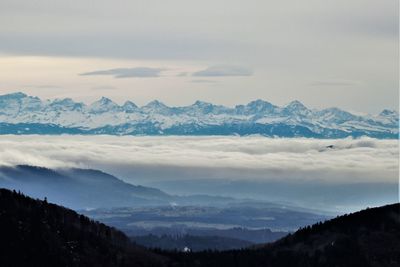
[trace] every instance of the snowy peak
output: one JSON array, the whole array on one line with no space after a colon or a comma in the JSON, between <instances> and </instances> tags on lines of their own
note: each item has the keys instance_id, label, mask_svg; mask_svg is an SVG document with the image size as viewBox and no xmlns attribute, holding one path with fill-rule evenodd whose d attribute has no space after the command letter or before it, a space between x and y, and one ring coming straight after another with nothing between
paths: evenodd
<instances>
[{"instance_id":1,"label":"snowy peak","mask_svg":"<svg viewBox=\"0 0 400 267\"><path fill-rule=\"evenodd\" d=\"M127 101L123 104L122 108L125 112L130 113L134 112L138 109L137 104L136 106L133 102L129 101Z\"/></svg>"},{"instance_id":2,"label":"snowy peak","mask_svg":"<svg viewBox=\"0 0 400 267\"><path fill-rule=\"evenodd\" d=\"M142 107L141 108L142 111L146 113L150 113L152 114L157 113L167 115L171 112L171 108L170 108L161 102L157 100L153 100L146 105Z\"/></svg>"},{"instance_id":3,"label":"snowy peak","mask_svg":"<svg viewBox=\"0 0 400 267\"><path fill-rule=\"evenodd\" d=\"M273 113L276 107L278 106L275 106L268 102L260 99L254 101L252 101L245 106L236 106L236 108L239 112L239 113L243 112L245 114L256 114Z\"/></svg>"},{"instance_id":4,"label":"snowy peak","mask_svg":"<svg viewBox=\"0 0 400 267\"><path fill-rule=\"evenodd\" d=\"M321 111L317 113L320 117L327 121L332 122L338 123L342 123L346 121L352 121L357 120L358 117L348 112L335 107L331 108L329 108L322 110Z\"/></svg>"},{"instance_id":5,"label":"snowy peak","mask_svg":"<svg viewBox=\"0 0 400 267\"><path fill-rule=\"evenodd\" d=\"M154 101L149 102L147 105L143 106L143 108L166 108L167 106L163 103L157 100L152 100Z\"/></svg>"},{"instance_id":6,"label":"snowy peak","mask_svg":"<svg viewBox=\"0 0 400 267\"><path fill-rule=\"evenodd\" d=\"M55 99L53 102L52 101L50 105L54 106L58 105L63 106L70 106L75 104L75 102L70 98L66 98L62 99Z\"/></svg>"},{"instance_id":7,"label":"snowy peak","mask_svg":"<svg viewBox=\"0 0 400 267\"><path fill-rule=\"evenodd\" d=\"M297 100L295 100L291 102L284 107L284 112L287 112L285 113L301 116L307 116L311 114L311 110L308 109L304 104Z\"/></svg>"},{"instance_id":8,"label":"snowy peak","mask_svg":"<svg viewBox=\"0 0 400 267\"><path fill-rule=\"evenodd\" d=\"M249 102L247 105L247 107L257 109L260 111L266 108L275 107L272 104L266 101L259 99L257 99L257 100Z\"/></svg>"},{"instance_id":9,"label":"snowy peak","mask_svg":"<svg viewBox=\"0 0 400 267\"><path fill-rule=\"evenodd\" d=\"M195 103L190 106L190 108L194 109L194 110L202 112L207 113L213 112L214 106L213 104L206 102L197 100Z\"/></svg>"},{"instance_id":10,"label":"snowy peak","mask_svg":"<svg viewBox=\"0 0 400 267\"><path fill-rule=\"evenodd\" d=\"M393 110L384 109L378 116L378 118L380 118L382 123L385 124L394 124L399 123L399 114L397 111Z\"/></svg>"},{"instance_id":11,"label":"snowy peak","mask_svg":"<svg viewBox=\"0 0 400 267\"><path fill-rule=\"evenodd\" d=\"M37 97L27 96L26 94L19 92L13 93L0 96L0 114L6 114L10 116L17 116L21 112L27 112L38 111L42 109L43 107L42 101Z\"/></svg>"},{"instance_id":12,"label":"snowy peak","mask_svg":"<svg viewBox=\"0 0 400 267\"><path fill-rule=\"evenodd\" d=\"M103 97L101 99L91 104L89 107L90 112L95 113L113 112L118 110L119 108L119 106L111 100L109 98Z\"/></svg>"},{"instance_id":13,"label":"snowy peak","mask_svg":"<svg viewBox=\"0 0 400 267\"><path fill-rule=\"evenodd\" d=\"M136 106L133 102L127 101L121 106L115 103L111 99L104 97L88 106L68 98L43 101L36 97L28 96L23 93L14 93L0 96L0 134L21 134L25 133L48 134L72 133L78 134L145 135L239 135L258 134L268 136L330 138L341 138L349 136L358 137L364 135L379 138L398 138L399 128L399 115L397 111L385 110L375 115L356 115L338 108L329 108L321 110L309 109L298 101L294 101L283 107L277 106L260 99L251 102L245 105L238 105L232 108L201 101L197 101L191 105L182 107L170 107L156 100L141 107ZM31 124L28 128L25 124Z\"/></svg>"},{"instance_id":14,"label":"snowy peak","mask_svg":"<svg viewBox=\"0 0 400 267\"><path fill-rule=\"evenodd\" d=\"M51 111L51 109L61 111L71 111L75 110L78 111L82 111L85 105L83 103L79 103L75 102L70 98L65 98L63 99L55 99L54 101L50 102L49 107Z\"/></svg>"},{"instance_id":15,"label":"snowy peak","mask_svg":"<svg viewBox=\"0 0 400 267\"><path fill-rule=\"evenodd\" d=\"M110 99L106 97L101 97L101 99L95 102L95 103L97 102L101 104L102 105L107 105L114 104L114 102Z\"/></svg>"},{"instance_id":16,"label":"snowy peak","mask_svg":"<svg viewBox=\"0 0 400 267\"><path fill-rule=\"evenodd\" d=\"M218 114L222 112L225 112L229 109L223 106L218 106L211 103L206 102L197 100L195 103L190 106L186 107L185 106L185 111L187 111L194 114Z\"/></svg>"},{"instance_id":17,"label":"snowy peak","mask_svg":"<svg viewBox=\"0 0 400 267\"><path fill-rule=\"evenodd\" d=\"M214 106L214 105L208 102L204 102L204 101L197 100L193 105L192 103L192 106L197 107L203 108L206 107Z\"/></svg>"},{"instance_id":18,"label":"snowy peak","mask_svg":"<svg viewBox=\"0 0 400 267\"><path fill-rule=\"evenodd\" d=\"M286 109L293 110L308 110L308 109L304 104L297 100L295 100L291 102L285 106Z\"/></svg>"},{"instance_id":19,"label":"snowy peak","mask_svg":"<svg viewBox=\"0 0 400 267\"><path fill-rule=\"evenodd\" d=\"M390 117L394 116L398 116L399 114L398 112L394 110L385 109L378 115L381 116L386 116Z\"/></svg>"},{"instance_id":20,"label":"snowy peak","mask_svg":"<svg viewBox=\"0 0 400 267\"><path fill-rule=\"evenodd\" d=\"M16 93L12 93L3 95L0 96L0 100L6 100L17 99L21 99L27 97L28 97L25 93L19 92L14 92Z\"/></svg>"}]
</instances>

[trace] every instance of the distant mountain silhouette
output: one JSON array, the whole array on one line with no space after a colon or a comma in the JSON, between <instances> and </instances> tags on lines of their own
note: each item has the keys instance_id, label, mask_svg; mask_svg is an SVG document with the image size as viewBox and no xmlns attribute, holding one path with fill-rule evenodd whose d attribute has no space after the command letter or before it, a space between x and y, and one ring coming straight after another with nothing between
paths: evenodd
<instances>
[{"instance_id":1,"label":"distant mountain silhouette","mask_svg":"<svg viewBox=\"0 0 400 267\"><path fill-rule=\"evenodd\" d=\"M209 227L190 227L179 225L171 227L155 227L150 229L136 227L136 228L124 229L116 226L116 228L125 230L124 232L135 240L137 238L142 236L175 237L182 237L186 236L197 237L219 237L245 241L249 244L256 244L269 243L280 239L290 233L286 231L272 231L268 228L260 229L254 229L241 227L237 227L225 229L221 229ZM223 250L226 250L229 246L225 246ZM236 211L240 214L240 209ZM287 217L290 217L289 213ZM156 240L153 237L152 240Z\"/></svg>"},{"instance_id":2,"label":"distant mountain silhouette","mask_svg":"<svg viewBox=\"0 0 400 267\"><path fill-rule=\"evenodd\" d=\"M0 166L0 186L6 188L19 190L31 196L41 198L47 197L52 202L76 209L107 207L145 205L164 203L173 197L157 189L129 184L111 175L98 170L88 169L50 169L41 167L22 165L16 166Z\"/></svg>"},{"instance_id":3,"label":"distant mountain silhouette","mask_svg":"<svg viewBox=\"0 0 400 267\"><path fill-rule=\"evenodd\" d=\"M5 267L38 266L36 267L91 266L164 266L164 258L133 244L122 232L92 220L71 210L43 201L32 199L22 194L4 189L0 189L0 266Z\"/></svg>"},{"instance_id":4,"label":"distant mountain silhouette","mask_svg":"<svg viewBox=\"0 0 400 267\"><path fill-rule=\"evenodd\" d=\"M271 244L255 247L251 249L237 250L222 252L202 252L185 254L165 253L170 258L174 259L174 266L204 266L211 267L236 266L244 267L248 266L255 267L263 266L278 267L302 267L306 266L313 267L354 267L391 267L400 266L400 205L398 203L377 208L373 208L340 217L321 223L306 227Z\"/></svg>"},{"instance_id":5,"label":"distant mountain silhouette","mask_svg":"<svg viewBox=\"0 0 400 267\"><path fill-rule=\"evenodd\" d=\"M182 196L176 196L170 195L158 189L127 183L114 176L99 170L74 168L54 169L50 169L42 167L23 165L15 166L0 166L0 187L11 189L19 190L28 195L42 199L46 196L51 202L75 209L88 209L101 208L124 207L139 207L155 205L167 205L174 203L185 205L190 204L224 203L234 200L233 198L202 195Z\"/></svg>"}]
</instances>

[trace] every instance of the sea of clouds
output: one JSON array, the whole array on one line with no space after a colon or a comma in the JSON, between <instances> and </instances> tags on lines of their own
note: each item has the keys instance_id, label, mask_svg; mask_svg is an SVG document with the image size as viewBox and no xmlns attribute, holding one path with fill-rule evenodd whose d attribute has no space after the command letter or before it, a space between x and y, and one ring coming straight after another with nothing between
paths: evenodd
<instances>
[{"instance_id":1,"label":"sea of clouds","mask_svg":"<svg viewBox=\"0 0 400 267\"><path fill-rule=\"evenodd\" d=\"M220 178L239 179L257 179L316 180L336 183L357 182L396 182L398 178L399 164L399 145L397 140L380 140L368 138L327 140L298 138L288 139L281 138L275 139L257 136L247 137L137 137L127 136L121 137L105 136L22 136L5 135L0 137L0 165L26 164L54 168L73 167L101 169L119 175L126 179L144 183L149 179L186 179L206 177L216 179Z\"/></svg>"},{"instance_id":2,"label":"sea of clouds","mask_svg":"<svg viewBox=\"0 0 400 267\"><path fill-rule=\"evenodd\" d=\"M243 137L232 136L228 137L184 137L84 136L28 136L2 135L0 139L0 165L11 165L24 164L54 168L68 168L73 167L98 169L114 175L130 183L156 187L168 193L181 195L202 194L247 198L290 204L334 212L355 211L363 208L397 202L399 198L399 147L398 140L380 140L368 138L327 140L299 138L267 138L259 136Z\"/></svg>"}]
</instances>

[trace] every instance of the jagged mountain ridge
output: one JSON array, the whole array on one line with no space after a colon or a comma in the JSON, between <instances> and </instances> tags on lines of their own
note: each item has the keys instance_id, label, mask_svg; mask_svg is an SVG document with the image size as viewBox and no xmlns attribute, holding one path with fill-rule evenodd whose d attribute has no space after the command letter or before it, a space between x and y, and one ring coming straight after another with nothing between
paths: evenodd
<instances>
[{"instance_id":1,"label":"jagged mountain ridge","mask_svg":"<svg viewBox=\"0 0 400 267\"><path fill-rule=\"evenodd\" d=\"M256 100L244 105L238 105L232 108L199 101L189 106L177 107L170 107L156 100L151 102L144 106L139 107L130 101L126 101L122 106L105 97L89 105L82 103L76 102L69 98L50 100L44 100L20 92L0 96L0 134L98 134L121 135L244 135L259 134L267 136L293 137L334 138L368 136L378 138L398 138L399 130L399 112L385 109L378 115L358 115L336 108L329 108L321 110L309 109L298 101L293 101L283 108L262 100Z\"/></svg>"}]
</instances>

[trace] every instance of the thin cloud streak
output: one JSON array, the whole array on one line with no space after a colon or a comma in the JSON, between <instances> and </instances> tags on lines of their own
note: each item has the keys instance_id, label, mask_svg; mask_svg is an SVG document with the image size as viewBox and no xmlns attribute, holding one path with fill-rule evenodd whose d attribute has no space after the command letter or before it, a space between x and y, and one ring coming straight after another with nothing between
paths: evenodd
<instances>
[{"instance_id":1,"label":"thin cloud streak","mask_svg":"<svg viewBox=\"0 0 400 267\"><path fill-rule=\"evenodd\" d=\"M215 77L234 76L249 76L253 75L253 71L250 69L245 67L237 66L220 65L218 66L212 66L205 69L193 73L192 76L203 77Z\"/></svg>"},{"instance_id":2,"label":"thin cloud streak","mask_svg":"<svg viewBox=\"0 0 400 267\"><path fill-rule=\"evenodd\" d=\"M137 67L133 68L120 68L105 70L101 70L83 73L80 74L80 76L106 75L109 75L114 77L115 78L143 78L156 77L160 77L160 73L166 69L158 68L140 67Z\"/></svg>"}]
</instances>

